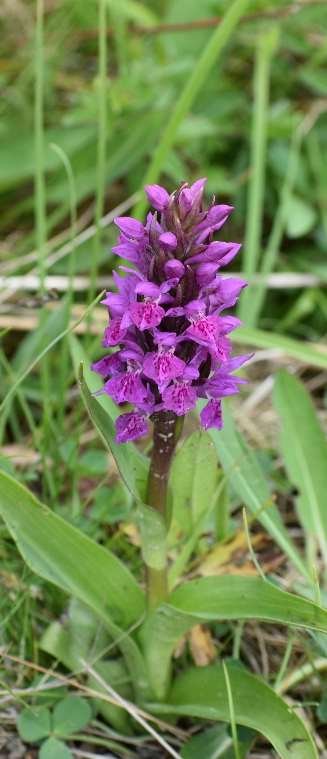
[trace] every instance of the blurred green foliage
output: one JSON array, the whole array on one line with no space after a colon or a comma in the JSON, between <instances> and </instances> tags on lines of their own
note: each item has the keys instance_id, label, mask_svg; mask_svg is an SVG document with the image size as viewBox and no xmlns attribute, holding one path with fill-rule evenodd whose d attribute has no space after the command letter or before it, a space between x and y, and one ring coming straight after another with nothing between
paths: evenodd
<instances>
[{"instance_id":1,"label":"blurred green foliage","mask_svg":"<svg viewBox=\"0 0 327 759\"><path fill-rule=\"evenodd\" d=\"M293 5L277 0L252 2L226 49L221 64L215 66L179 130L164 167L162 179L171 189L183 179L190 181L200 175L208 175L208 190L237 208L227 234L242 240L246 223L248 182L252 172L249 149L253 103L254 47L273 23L278 31L278 46L272 58L267 125L267 143L262 258L278 206L292 140L298 129L302 134L292 195L288 198L287 217L276 264L277 271L315 272L326 281L327 213L325 200L327 189L327 170L322 158L326 151L326 35L327 9L325 3L309 2ZM107 119L106 210L140 188L154 149L177 99L213 29L201 28L201 20L222 16L229 4L228 0L173 0L162 2L140 2L136 0L108 0L108 75L106 93ZM45 11L45 157L48 236L69 226L69 197L67 180L60 158L49 146L55 142L70 158L75 180L79 214L92 205L96 188L96 167L98 99L97 3L77 0L55 0ZM0 128L0 185L2 192L1 236L3 257L17 255L30 251L34 245L32 184L34 168L33 110L35 10L33 1L4 5L1 15L0 77L3 91ZM299 295L296 289L270 293L263 315L264 326L280 325ZM325 298L304 315L300 312L290 326L300 334L317 336L323 331ZM90 260L81 247L76 269L87 272ZM194 28L167 31L167 25L191 23ZM51 271L67 272L67 257ZM112 232L104 236L110 243Z\"/></svg>"}]
</instances>

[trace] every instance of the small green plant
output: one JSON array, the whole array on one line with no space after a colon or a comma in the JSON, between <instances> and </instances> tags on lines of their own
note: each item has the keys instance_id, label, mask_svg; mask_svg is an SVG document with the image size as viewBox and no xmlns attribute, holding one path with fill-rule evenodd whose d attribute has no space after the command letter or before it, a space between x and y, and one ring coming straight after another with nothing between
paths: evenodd
<instances>
[{"instance_id":1,"label":"small green plant","mask_svg":"<svg viewBox=\"0 0 327 759\"><path fill-rule=\"evenodd\" d=\"M121 234L114 252L135 264L125 277L114 276L119 293L108 292L104 301L111 317L102 342L108 353L89 368L79 342L71 336L70 345L84 403L97 432L115 460L132 505L128 513L139 533L144 570L134 574L115 554L45 506L8 474L0 471L0 511L25 560L34 571L73 597L67 621L50 625L40 645L72 671L84 672L96 707L108 722L126 734L132 730L131 717L136 715L132 702L155 716L204 718L231 724L230 747L237 758L244 756L257 732L264 734L282 759L317 759L316 747L305 724L273 687L253 675L234 657L200 668L189 666L175 673L173 655L178 643L196 624L255 619L327 633L327 611L321 607L310 562L303 558L283 524L258 460L234 427L228 408L222 409L222 399L237 392L244 380L233 373L249 356L231 356L230 333L240 321L221 312L234 306L245 281L238 278L222 278L219 269L235 256L240 245L215 241L212 234L223 225L232 208L214 203L207 209L203 203L204 180L184 185L171 195L157 185L147 186L148 197L157 212L148 215L146 225L131 217L116 219ZM183 578L195 549L208 527L219 543L231 533L229 513L223 493L228 479L254 517L262 523L303 576L307 596L316 591L317 603L286 592L260 571L257 576L236 575L206 576L187 581ZM318 531L322 549L327 531L321 496L326 492L325 439L300 383L282 372L276 382L276 403L284 420L282 442L291 478L301 493L298 503L299 519ZM46 706L23 710L18 723L22 739L33 742L47 738L40 750L41 759L70 756L64 741L86 725L92 715L87 701L68 696L50 711ZM198 403L202 428L179 445L184 420ZM92 452L80 461L80 470L102 477L104 461ZM149 421L154 425L150 458L133 443L148 433ZM320 450L310 464L316 475L314 483L302 460L309 462L311 441ZM119 415L119 405L129 403L129 410ZM241 740L239 726L249 730ZM224 733L209 734L219 742ZM299 422L306 436L297 435ZM185 747L184 755L190 755L193 746ZM94 371L102 377L100 389Z\"/></svg>"},{"instance_id":2,"label":"small green plant","mask_svg":"<svg viewBox=\"0 0 327 759\"><path fill-rule=\"evenodd\" d=\"M29 706L20 713L17 724L18 731L22 740L27 743L40 744L38 759L72 759L73 755L65 742L84 729L90 721L92 716L92 711L88 701L80 697L68 695L57 703L51 710L47 705L35 706Z\"/></svg>"}]
</instances>

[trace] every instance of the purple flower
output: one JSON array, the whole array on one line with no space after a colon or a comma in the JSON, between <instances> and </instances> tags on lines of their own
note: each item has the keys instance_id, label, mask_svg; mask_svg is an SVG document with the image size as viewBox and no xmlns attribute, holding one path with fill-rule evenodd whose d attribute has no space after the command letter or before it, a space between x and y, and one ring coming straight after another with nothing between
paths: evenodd
<instances>
[{"instance_id":1,"label":"purple flower","mask_svg":"<svg viewBox=\"0 0 327 759\"><path fill-rule=\"evenodd\" d=\"M149 301L135 303L132 307L130 312L133 322L140 331L151 329L159 325L165 314L164 309L156 303Z\"/></svg>"},{"instance_id":2,"label":"purple flower","mask_svg":"<svg viewBox=\"0 0 327 759\"><path fill-rule=\"evenodd\" d=\"M119 416L116 421L116 441L119 443L124 443L138 438L147 434L148 426L144 415L137 413L127 413Z\"/></svg>"},{"instance_id":3,"label":"purple flower","mask_svg":"<svg viewBox=\"0 0 327 759\"><path fill-rule=\"evenodd\" d=\"M223 425L222 414L221 401L212 399L207 404L201 411L200 416L202 426L206 429L214 427L214 428L221 429Z\"/></svg>"},{"instance_id":4,"label":"purple flower","mask_svg":"<svg viewBox=\"0 0 327 759\"><path fill-rule=\"evenodd\" d=\"M164 271L165 275L169 278L175 278L179 280L185 272L185 267L183 263L177 259L169 259L164 266Z\"/></svg>"},{"instance_id":5,"label":"purple flower","mask_svg":"<svg viewBox=\"0 0 327 759\"><path fill-rule=\"evenodd\" d=\"M173 233L169 232L164 232L166 233L162 233L159 237L159 242L161 247L165 250L170 251L174 250L177 246L177 239L175 235Z\"/></svg>"},{"instance_id":6,"label":"purple flower","mask_svg":"<svg viewBox=\"0 0 327 759\"><path fill-rule=\"evenodd\" d=\"M131 217L115 217L115 223L127 238L138 239L142 239L144 235L144 228L141 222Z\"/></svg>"},{"instance_id":7,"label":"purple flower","mask_svg":"<svg viewBox=\"0 0 327 759\"><path fill-rule=\"evenodd\" d=\"M104 347L114 346L121 342L124 337L127 331L121 327L121 319L113 318L109 325L105 330L103 342Z\"/></svg>"},{"instance_id":8,"label":"purple flower","mask_svg":"<svg viewBox=\"0 0 327 759\"><path fill-rule=\"evenodd\" d=\"M140 378L140 371L129 371L115 375L104 384L104 392L111 396L115 401L118 404L126 402L141 403L146 399L147 393L146 389Z\"/></svg>"},{"instance_id":9,"label":"purple flower","mask_svg":"<svg viewBox=\"0 0 327 759\"><path fill-rule=\"evenodd\" d=\"M225 334L232 329L227 322L228 316L226 319L213 315L211 316L200 316L186 331L186 335L200 345L207 347L211 355L215 358L224 361L228 358L231 350L230 342L226 339ZM235 326L239 326L239 320L236 320L237 324Z\"/></svg>"},{"instance_id":10,"label":"purple flower","mask_svg":"<svg viewBox=\"0 0 327 759\"><path fill-rule=\"evenodd\" d=\"M116 440L122 443L146 435L148 428L147 419L164 410L182 417L194 408L199 397L208 400L201 413L201 424L205 428L222 426L221 398L238 392L243 380L233 374L250 356L232 356L232 345L228 334L241 323L233 316L221 313L234 306L245 283L242 279L221 276L220 272L238 253L240 244L213 240L213 234L223 226L233 209L226 205L217 205L214 200L207 209L203 200L206 179L199 179L191 185L184 183L171 195L160 185L150 185L145 188L149 201L156 211L148 213L145 224L131 217L117 217L115 222L120 231L113 252L130 262L134 268L120 267L122 274L113 273L116 291L107 293L103 301L109 312L109 324L104 331L103 346L117 349L91 366L105 379L102 391L110 395L117 404L131 403L134 409L119 416L116 423Z\"/></svg>"},{"instance_id":11,"label":"purple flower","mask_svg":"<svg viewBox=\"0 0 327 759\"><path fill-rule=\"evenodd\" d=\"M194 408L197 398L196 390L189 382L181 381L177 381L173 383L163 391L162 396L163 403L166 410L175 412L179 416L183 416Z\"/></svg>"},{"instance_id":12,"label":"purple flower","mask_svg":"<svg viewBox=\"0 0 327 759\"><path fill-rule=\"evenodd\" d=\"M150 203L155 209L159 211L163 211L168 204L170 196L169 195L165 188L155 184L151 185L145 185L145 191L147 196Z\"/></svg>"},{"instance_id":13,"label":"purple flower","mask_svg":"<svg viewBox=\"0 0 327 759\"><path fill-rule=\"evenodd\" d=\"M121 371L124 365L118 352L113 354L105 356L101 359L91 365L91 369L99 374L104 378L119 372Z\"/></svg>"},{"instance_id":14,"label":"purple flower","mask_svg":"<svg viewBox=\"0 0 327 759\"><path fill-rule=\"evenodd\" d=\"M181 359L174 355L174 349L167 350L160 350L148 353L145 357L143 365L143 370L144 374L155 382L156 382L160 391L164 390L170 382L171 380L183 375L186 365Z\"/></svg>"}]
</instances>

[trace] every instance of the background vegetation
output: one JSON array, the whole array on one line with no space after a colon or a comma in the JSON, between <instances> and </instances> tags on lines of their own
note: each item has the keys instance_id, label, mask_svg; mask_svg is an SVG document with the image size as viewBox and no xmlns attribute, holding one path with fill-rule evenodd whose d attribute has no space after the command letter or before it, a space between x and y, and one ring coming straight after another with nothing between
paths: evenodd
<instances>
[{"instance_id":1,"label":"background vegetation","mask_svg":"<svg viewBox=\"0 0 327 759\"><path fill-rule=\"evenodd\" d=\"M2 92L0 108L1 265L0 282L1 379L0 466L26 484L58 513L125 559L137 575L140 567L138 535L130 516L131 498L118 480L112 458L104 451L87 418L76 385L73 356L83 349L90 361L98 357L104 316L97 306L87 310L100 291L110 285L113 260L109 251L116 234L111 222L118 209L144 211L142 189L145 179L159 179L172 191L178 183L208 176L208 192L236 207L227 231L231 240L246 241L235 269L244 271L251 285L240 306L245 326L236 339L257 352L249 371L250 385L233 406L237 424L255 452L250 486L236 481L221 507L226 522L198 541L187 569L190 574L257 573L242 517L242 505L250 508L246 487L252 486L254 511L273 493L291 537L306 554L313 572L311 592L324 594L325 467L326 380L327 354L324 340L326 319L327 187L326 147L327 137L327 10L324 2L263 0L239 3L240 20L210 53L208 43L230 3L226 0L88 0L37 0L1 0L0 80ZM67 596L37 578L23 563L5 528L1 526L1 651L7 655L0 672L3 756L25 756L25 748L13 730L17 714L27 702L29 689L39 686L52 711L69 688L47 694L45 677L34 668L54 666L50 644L39 644L50 624L66 612ZM177 663L189 656L199 665L212 661L222 652L241 658L250 668L303 706L322 753L327 717L325 678L327 649L325 637L282 631L278 626L217 624L209 630L200 626L177 653ZM86 713L71 728L76 756L161 756L153 736L125 739ZM253 546L264 573L276 573L286 589L300 589L298 568L256 521L251 526ZM229 757L225 731L205 736L214 743L211 756ZM249 757L274 756L264 742L257 742ZM185 722L183 733L168 738L179 747L195 725ZM280 373L272 396L275 374L282 368L301 379L307 389ZM81 342L72 351L71 326ZM258 466L264 484L257 487ZM215 550L215 539L224 540Z\"/></svg>"}]
</instances>

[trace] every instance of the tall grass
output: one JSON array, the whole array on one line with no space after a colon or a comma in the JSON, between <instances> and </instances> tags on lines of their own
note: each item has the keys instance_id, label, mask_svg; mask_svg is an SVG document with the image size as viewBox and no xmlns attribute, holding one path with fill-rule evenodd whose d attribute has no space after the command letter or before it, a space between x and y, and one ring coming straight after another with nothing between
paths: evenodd
<instances>
[{"instance_id":1,"label":"tall grass","mask_svg":"<svg viewBox=\"0 0 327 759\"><path fill-rule=\"evenodd\" d=\"M180 125L190 109L213 66L218 62L224 48L245 11L249 0L235 0L225 14L222 21L213 33L208 42L180 96L164 130L142 184L155 183L158 179L170 150L175 140ZM146 201L143 197L136 206L134 213L139 219L143 216L146 208Z\"/></svg>"},{"instance_id":2,"label":"tall grass","mask_svg":"<svg viewBox=\"0 0 327 759\"><path fill-rule=\"evenodd\" d=\"M44 163L45 146L44 129L44 0L36 0L35 52L35 84L34 107L35 163L35 212L36 238L38 253L38 257L41 293L44 293L44 280L46 268L45 264L46 256L46 243L47 239L46 222L46 201L45 186Z\"/></svg>"},{"instance_id":3,"label":"tall grass","mask_svg":"<svg viewBox=\"0 0 327 759\"><path fill-rule=\"evenodd\" d=\"M45 289L46 259L47 253L46 197L45 180L45 146L44 123L44 0L36 0L35 52L35 79L34 112L35 165L35 216L36 238L38 257L38 265L40 280L40 295L44 295ZM46 468L46 459L48 443L52 436L51 429L51 421L52 411L50 379L48 358L46 356L41 365L42 411L42 430L40 442L40 447L44 469ZM51 475L48 479L51 496L54 497L56 492L54 479ZM40 313L40 326L42 327L47 317L45 309L41 308Z\"/></svg>"},{"instance_id":4,"label":"tall grass","mask_svg":"<svg viewBox=\"0 0 327 759\"><path fill-rule=\"evenodd\" d=\"M50 146L56 153L59 157L63 165L67 177L70 213L70 232L69 239L71 247L68 264L68 286L66 302L67 306L67 323L70 322L72 308L74 300L74 277L76 266L76 244L75 244L77 229L77 196L74 176L71 163L65 151L58 145L51 143ZM62 347L59 374L58 379L59 397L64 400L69 387L70 379L70 374L69 370L70 362L70 354L68 341L64 339ZM66 405L64 401L59 405L58 412L58 427L63 437L64 435L64 428Z\"/></svg>"},{"instance_id":5,"label":"tall grass","mask_svg":"<svg viewBox=\"0 0 327 759\"><path fill-rule=\"evenodd\" d=\"M251 139L250 164L250 178L246 219L246 228L243 261L243 270L246 277L250 277L256 272L259 262L262 239L263 213L265 198L265 177L267 130L267 114L269 98L269 82L272 57L276 47L277 39L277 32L275 27L267 33L262 35L258 42L256 51L253 88L254 92L254 106ZM247 291L243 295L240 304L240 317L246 320L247 326L254 326L254 320L249 317L249 304L252 298L252 292Z\"/></svg>"},{"instance_id":6,"label":"tall grass","mask_svg":"<svg viewBox=\"0 0 327 759\"><path fill-rule=\"evenodd\" d=\"M92 301L95 295L101 242L101 227L100 223L103 215L105 198L106 172L107 117L107 5L106 0L98 0L98 79L97 83L98 101L98 125L97 148L96 187L95 221L96 225L96 233L94 238L93 255L90 270L90 279L89 300Z\"/></svg>"}]
</instances>

